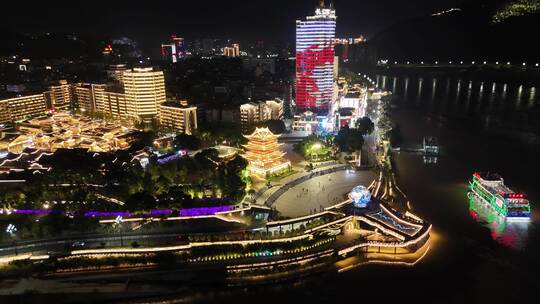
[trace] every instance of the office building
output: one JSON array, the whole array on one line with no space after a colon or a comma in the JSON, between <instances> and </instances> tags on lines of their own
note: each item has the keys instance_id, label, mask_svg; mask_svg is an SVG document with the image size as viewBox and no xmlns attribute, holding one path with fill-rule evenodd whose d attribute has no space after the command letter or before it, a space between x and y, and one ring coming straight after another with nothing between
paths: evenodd
<instances>
[{"instance_id":1,"label":"office building","mask_svg":"<svg viewBox=\"0 0 540 304\"><path fill-rule=\"evenodd\" d=\"M176 132L190 134L192 134L193 130L197 129L197 107L193 106L188 106L186 101L169 101L164 103L160 104L159 109L159 122L162 127L170 128Z\"/></svg>"},{"instance_id":2,"label":"office building","mask_svg":"<svg viewBox=\"0 0 540 304\"><path fill-rule=\"evenodd\" d=\"M328 8L322 0L320 4L315 11L315 15L311 16L307 16L305 20L297 20L296 25L296 107L302 109L323 110L327 109L333 98L334 56L336 17L335 11L332 4Z\"/></svg>"}]
</instances>

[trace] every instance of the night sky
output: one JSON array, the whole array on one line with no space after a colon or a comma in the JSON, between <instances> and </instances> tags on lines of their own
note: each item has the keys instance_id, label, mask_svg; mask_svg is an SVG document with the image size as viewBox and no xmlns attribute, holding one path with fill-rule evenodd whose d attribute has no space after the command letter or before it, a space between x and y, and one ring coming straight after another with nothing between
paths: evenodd
<instances>
[{"instance_id":1,"label":"night sky","mask_svg":"<svg viewBox=\"0 0 540 304\"><path fill-rule=\"evenodd\" d=\"M147 1L118 1L75 1L68 3L61 1L12 1L2 4L0 27L15 31L43 31L88 32L105 35L126 35L143 41L158 40L173 33L189 38L200 37L228 37L234 39L248 39L288 40L292 41L294 34L294 21L312 13L319 0L247 0L225 1L184 0L168 1L159 0ZM372 35L390 25L401 20L427 14L454 6L460 0L335 0L338 18L338 36L355 36L359 34Z\"/></svg>"}]
</instances>

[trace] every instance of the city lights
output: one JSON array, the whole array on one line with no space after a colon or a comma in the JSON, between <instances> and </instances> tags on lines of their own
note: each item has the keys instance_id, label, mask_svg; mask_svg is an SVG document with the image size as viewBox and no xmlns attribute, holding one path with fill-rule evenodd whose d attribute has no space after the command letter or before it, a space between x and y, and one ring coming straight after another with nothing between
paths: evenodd
<instances>
[{"instance_id":1,"label":"city lights","mask_svg":"<svg viewBox=\"0 0 540 304\"><path fill-rule=\"evenodd\" d=\"M81 301L92 302L280 302L368 302L372 298L390 301L468 302L493 286L500 287L484 302L519 300L540 285L532 270L536 263L534 237L537 232L536 189L540 60L536 39L540 23L540 0L483 1L433 10L434 4L394 1L390 4L373 1L280 1L260 3L194 1L99 6L47 4L48 10L18 0L3 6L7 31L0 38L0 267L0 295L23 303ZM460 284L450 274L460 274Z\"/></svg>"}]
</instances>

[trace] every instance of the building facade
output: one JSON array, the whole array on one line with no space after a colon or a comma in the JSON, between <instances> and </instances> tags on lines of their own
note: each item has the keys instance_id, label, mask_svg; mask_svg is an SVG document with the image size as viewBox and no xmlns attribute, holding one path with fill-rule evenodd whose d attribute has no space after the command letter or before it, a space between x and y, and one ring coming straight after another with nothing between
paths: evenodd
<instances>
[{"instance_id":1,"label":"building facade","mask_svg":"<svg viewBox=\"0 0 540 304\"><path fill-rule=\"evenodd\" d=\"M188 134L192 134L194 130L198 128L197 119L197 107L193 106L188 106L186 102L169 101L164 103L160 104L159 111L159 122L161 126L173 129L176 132L184 133Z\"/></svg>"},{"instance_id":2,"label":"building facade","mask_svg":"<svg viewBox=\"0 0 540 304\"><path fill-rule=\"evenodd\" d=\"M297 108L314 110L327 109L333 98L334 56L336 17L335 10L331 4L328 8L322 0L320 4L315 11L315 15L306 17L306 20L296 20L296 104Z\"/></svg>"}]
</instances>

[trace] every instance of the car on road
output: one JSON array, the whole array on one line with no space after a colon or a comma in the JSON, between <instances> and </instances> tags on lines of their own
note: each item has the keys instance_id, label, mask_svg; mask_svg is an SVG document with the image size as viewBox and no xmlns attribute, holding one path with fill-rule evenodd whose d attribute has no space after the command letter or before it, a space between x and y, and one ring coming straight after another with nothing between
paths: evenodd
<instances>
[{"instance_id":1,"label":"car on road","mask_svg":"<svg viewBox=\"0 0 540 304\"><path fill-rule=\"evenodd\" d=\"M77 242L73 242L71 245L72 248L78 248L83 247L85 246L85 242L83 241L75 241Z\"/></svg>"}]
</instances>

